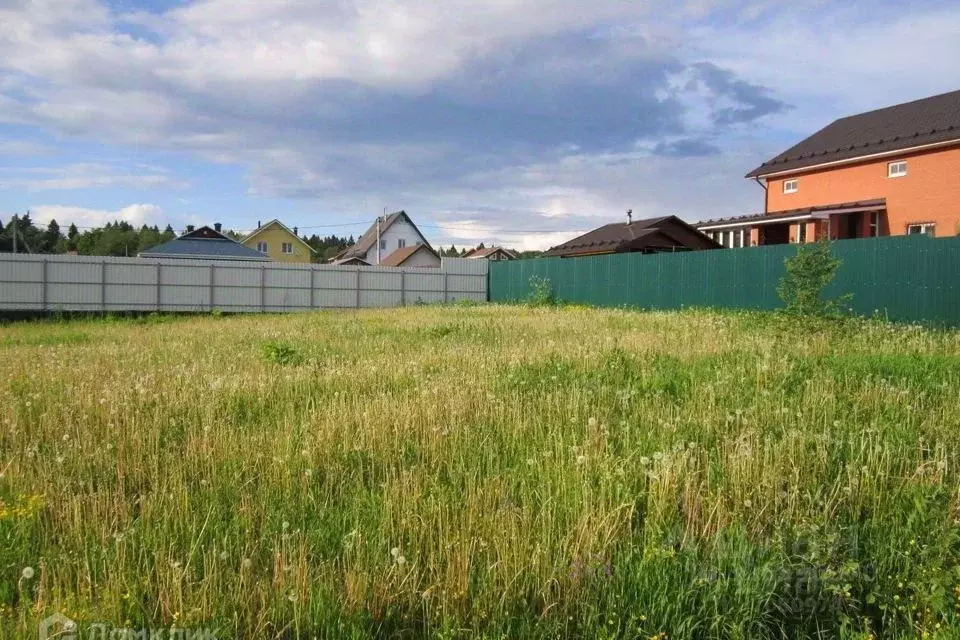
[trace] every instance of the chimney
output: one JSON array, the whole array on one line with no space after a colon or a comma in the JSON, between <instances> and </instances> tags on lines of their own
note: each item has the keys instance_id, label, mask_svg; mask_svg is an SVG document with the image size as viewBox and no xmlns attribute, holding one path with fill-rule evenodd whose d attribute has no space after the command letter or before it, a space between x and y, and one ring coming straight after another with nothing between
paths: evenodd
<instances>
[{"instance_id":1,"label":"chimney","mask_svg":"<svg viewBox=\"0 0 960 640\"><path fill-rule=\"evenodd\" d=\"M194 225L187 225L186 228L186 232L189 233L193 232L195 229Z\"/></svg>"},{"instance_id":2,"label":"chimney","mask_svg":"<svg viewBox=\"0 0 960 640\"><path fill-rule=\"evenodd\" d=\"M262 221L258 220L257 226L258 230L261 226L261 222Z\"/></svg>"},{"instance_id":3,"label":"chimney","mask_svg":"<svg viewBox=\"0 0 960 640\"><path fill-rule=\"evenodd\" d=\"M222 229L222 225L220 222L216 222L214 225L214 230L219 233Z\"/></svg>"},{"instance_id":4,"label":"chimney","mask_svg":"<svg viewBox=\"0 0 960 640\"><path fill-rule=\"evenodd\" d=\"M628 225L632 224L632 209L629 209L627 212Z\"/></svg>"},{"instance_id":5,"label":"chimney","mask_svg":"<svg viewBox=\"0 0 960 640\"><path fill-rule=\"evenodd\" d=\"M298 235L298 228L296 225L293 229L294 235Z\"/></svg>"}]
</instances>

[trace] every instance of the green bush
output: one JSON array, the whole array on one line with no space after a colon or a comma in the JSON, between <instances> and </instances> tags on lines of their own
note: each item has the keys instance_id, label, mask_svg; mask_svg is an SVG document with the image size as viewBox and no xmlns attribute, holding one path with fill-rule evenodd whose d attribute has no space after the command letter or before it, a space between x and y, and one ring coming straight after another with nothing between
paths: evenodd
<instances>
[{"instance_id":1,"label":"green bush","mask_svg":"<svg viewBox=\"0 0 960 640\"><path fill-rule=\"evenodd\" d=\"M269 363L281 365L296 365L303 362L303 357L294 347L288 344L274 341L269 341L262 344L262 351L263 359Z\"/></svg>"},{"instance_id":2,"label":"green bush","mask_svg":"<svg viewBox=\"0 0 960 640\"><path fill-rule=\"evenodd\" d=\"M849 302L853 295L847 294L834 299L825 299L823 295L824 290L832 281L842 262L831 254L829 242L824 238L814 243L801 245L794 257L784 260L787 272L781 279L778 288L778 294L785 305L784 312L791 315L818 317L838 316Z\"/></svg>"},{"instance_id":3,"label":"green bush","mask_svg":"<svg viewBox=\"0 0 960 640\"><path fill-rule=\"evenodd\" d=\"M530 279L531 292L527 301L530 306L554 306L556 302L552 284L549 278L534 275Z\"/></svg>"}]
</instances>

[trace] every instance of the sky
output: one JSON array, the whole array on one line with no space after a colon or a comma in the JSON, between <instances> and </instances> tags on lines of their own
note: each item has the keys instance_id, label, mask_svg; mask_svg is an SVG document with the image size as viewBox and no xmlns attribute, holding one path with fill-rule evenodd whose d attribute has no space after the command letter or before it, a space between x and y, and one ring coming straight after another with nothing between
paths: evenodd
<instances>
[{"instance_id":1,"label":"sky","mask_svg":"<svg viewBox=\"0 0 960 640\"><path fill-rule=\"evenodd\" d=\"M0 0L0 221L29 209L36 221L89 227L120 219L139 225L223 224L241 232L274 218L307 234L359 235L383 211L406 210L434 245L499 244L518 249L543 249L609 222L671 214L690 221L763 211L763 190L743 174L839 117L960 88L960 3L936 1L688 0Z\"/></svg>"}]
</instances>

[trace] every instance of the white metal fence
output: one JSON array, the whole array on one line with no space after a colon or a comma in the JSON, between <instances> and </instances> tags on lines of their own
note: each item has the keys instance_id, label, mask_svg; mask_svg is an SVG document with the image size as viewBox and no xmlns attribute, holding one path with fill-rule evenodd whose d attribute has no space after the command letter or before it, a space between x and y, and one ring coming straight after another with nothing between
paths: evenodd
<instances>
[{"instance_id":1,"label":"white metal fence","mask_svg":"<svg viewBox=\"0 0 960 640\"><path fill-rule=\"evenodd\" d=\"M278 312L328 308L387 307L464 300L486 301L487 297L487 260L443 259L441 268L359 267L242 262L48 255L0 254L0 311L171 311Z\"/></svg>"}]
</instances>

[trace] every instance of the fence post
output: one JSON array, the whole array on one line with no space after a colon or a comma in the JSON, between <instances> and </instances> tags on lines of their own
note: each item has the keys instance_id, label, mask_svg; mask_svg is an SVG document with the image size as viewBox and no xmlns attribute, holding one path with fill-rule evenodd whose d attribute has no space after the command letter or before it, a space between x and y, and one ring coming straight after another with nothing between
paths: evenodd
<instances>
[{"instance_id":1,"label":"fence post","mask_svg":"<svg viewBox=\"0 0 960 640\"><path fill-rule=\"evenodd\" d=\"M101 272L100 276L101 286L100 296L101 308L102 313L106 314L106 267L107 263L104 259L101 263Z\"/></svg>"},{"instance_id":2,"label":"fence post","mask_svg":"<svg viewBox=\"0 0 960 640\"><path fill-rule=\"evenodd\" d=\"M357 267L356 274L356 289L355 308L361 308L361 274L360 267Z\"/></svg>"},{"instance_id":3,"label":"fence post","mask_svg":"<svg viewBox=\"0 0 960 640\"><path fill-rule=\"evenodd\" d=\"M215 264L211 262L209 273L209 310L212 312L214 308L214 299L215 277Z\"/></svg>"},{"instance_id":4,"label":"fence post","mask_svg":"<svg viewBox=\"0 0 960 640\"><path fill-rule=\"evenodd\" d=\"M310 266L310 306L311 310L315 308L315 281L316 269Z\"/></svg>"},{"instance_id":5,"label":"fence post","mask_svg":"<svg viewBox=\"0 0 960 640\"><path fill-rule=\"evenodd\" d=\"M406 306L405 285L405 270L401 270L400 274L401 284L400 290L401 296L401 306Z\"/></svg>"},{"instance_id":6,"label":"fence post","mask_svg":"<svg viewBox=\"0 0 960 640\"><path fill-rule=\"evenodd\" d=\"M449 276L448 272L444 270L443 275L443 301L445 304L448 300L448 276Z\"/></svg>"},{"instance_id":7,"label":"fence post","mask_svg":"<svg viewBox=\"0 0 960 640\"><path fill-rule=\"evenodd\" d=\"M161 312L161 292L162 284L161 274L162 264L159 262L157 262L156 277L156 308L157 312Z\"/></svg>"},{"instance_id":8,"label":"fence post","mask_svg":"<svg viewBox=\"0 0 960 640\"><path fill-rule=\"evenodd\" d=\"M266 267L261 265L260 284L260 311L262 314L265 310L265 277Z\"/></svg>"},{"instance_id":9,"label":"fence post","mask_svg":"<svg viewBox=\"0 0 960 640\"><path fill-rule=\"evenodd\" d=\"M47 288L48 272L47 268L48 264L47 258L42 260L41 283L41 310L44 311L47 307Z\"/></svg>"}]
</instances>

